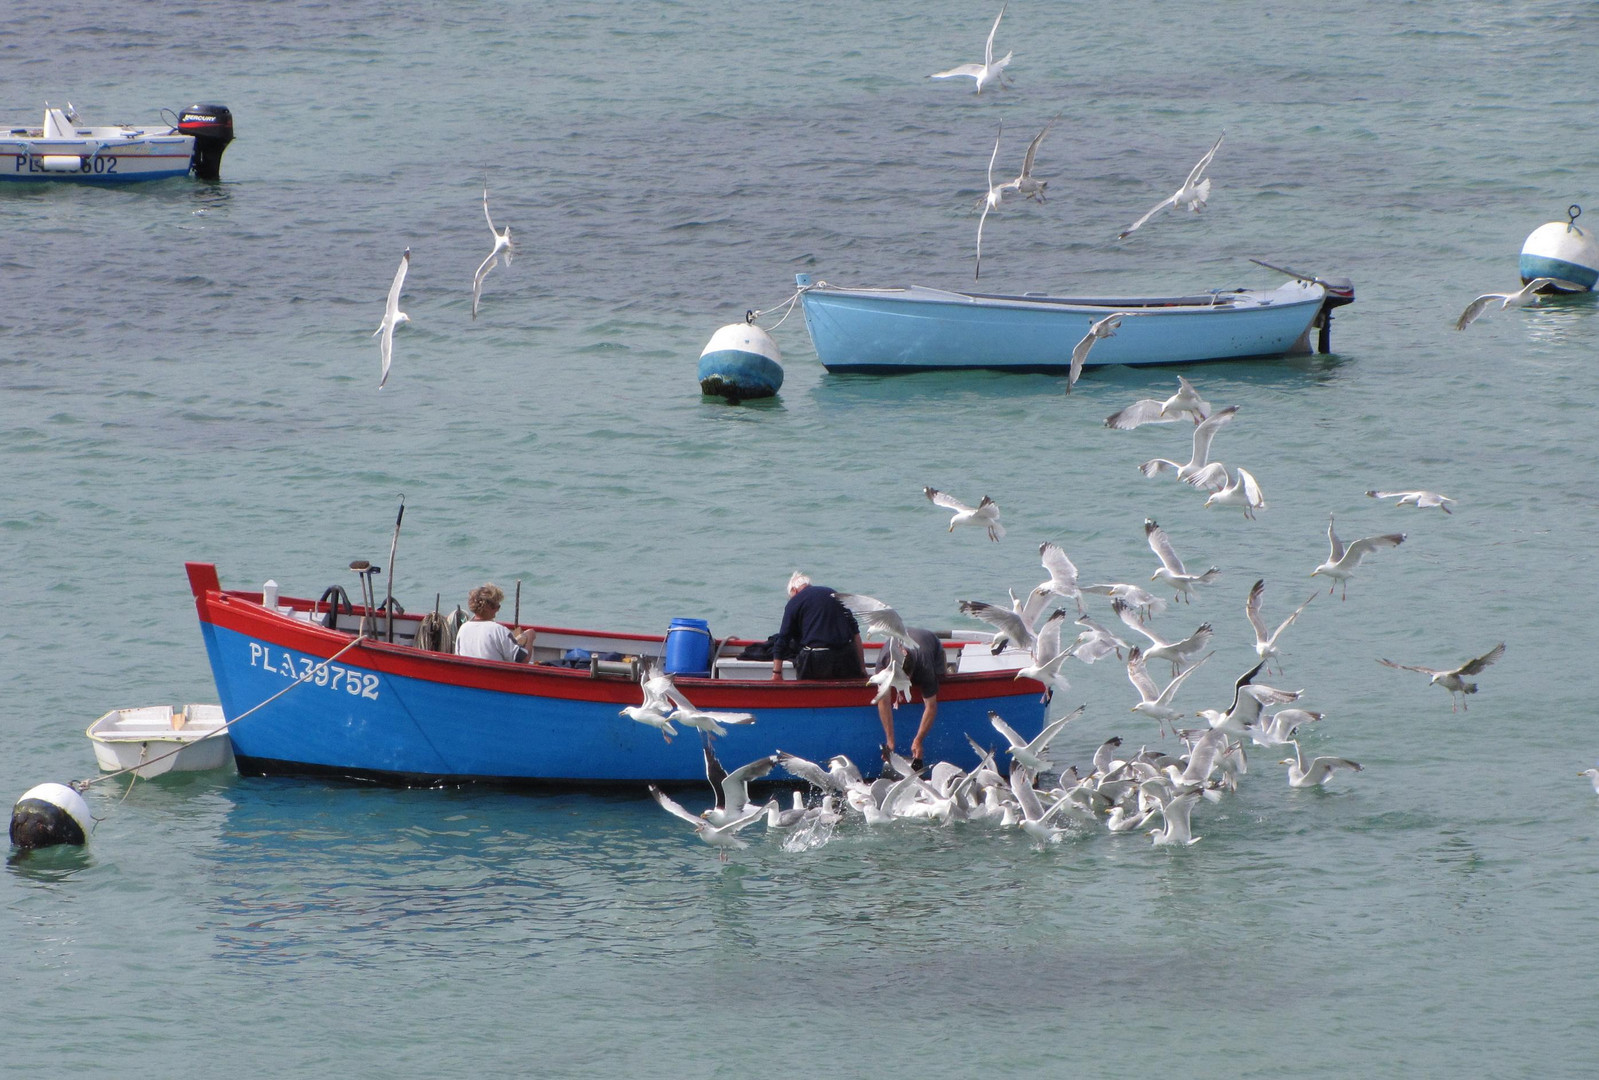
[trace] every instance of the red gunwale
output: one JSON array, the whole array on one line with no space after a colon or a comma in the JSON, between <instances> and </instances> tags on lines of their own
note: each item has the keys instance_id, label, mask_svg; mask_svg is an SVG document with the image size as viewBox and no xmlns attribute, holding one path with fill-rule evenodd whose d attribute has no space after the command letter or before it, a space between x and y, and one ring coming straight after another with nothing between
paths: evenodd
<instances>
[{"instance_id":1,"label":"red gunwale","mask_svg":"<svg viewBox=\"0 0 1599 1080\"><path fill-rule=\"evenodd\" d=\"M346 654L352 665L396 676L496 692L623 705L638 703L638 685L629 679L592 677L587 670L538 665L515 664L421 652L410 646L368 640ZM284 648L326 658L349 645L354 635L285 617L262 607L262 593L222 589L214 564L190 562L186 568L200 621ZM797 683L793 680L674 677L701 709L809 708L848 707L869 704L876 689L858 683ZM1034 679L1018 679L1011 670L947 675L940 683L940 699L947 701L1040 694L1044 687ZM580 635L659 644L665 639L656 635L533 626L540 633ZM308 600L283 597L278 602L304 612L318 606ZM397 616L414 622L416 616Z\"/></svg>"}]
</instances>

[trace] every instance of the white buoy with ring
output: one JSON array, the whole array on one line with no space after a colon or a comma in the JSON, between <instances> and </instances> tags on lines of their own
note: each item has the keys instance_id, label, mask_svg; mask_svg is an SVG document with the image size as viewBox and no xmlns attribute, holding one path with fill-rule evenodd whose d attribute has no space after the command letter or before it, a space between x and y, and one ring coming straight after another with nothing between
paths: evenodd
<instances>
[{"instance_id":1,"label":"white buoy with ring","mask_svg":"<svg viewBox=\"0 0 1599 1080\"><path fill-rule=\"evenodd\" d=\"M1528 236L1521 251L1519 269L1522 282L1526 284L1538 277L1552 278L1557 283L1541 291L1568 293L1591 292L1599 281L1599 244L1593 232L1575 224L1582 211L1580 206L1572 204L1568 209L1568 221L1545 223Z\"/></svg>"},{"instance_id":2,"label":"white buoy with ring","mask_svg":"<svg viewBox=\"0 0 1599 1080\"><path fill-rule=\"evenodd\" d=\"M783 375L778 346L769 333L751 321L726 325L717 330L703 350L699 361L698 376L703 394L725 398L730 402L774 396L782 385Z\"/></svg>"},{"instance_id":3,"label":"white buoy with ring","mask_svg":"<svg viewBox=\"0 0 1599 1080\"><path fill-rule=\"evenodd\" d=\"M44 783L27 790L14 806L10 824L10 839L15 847L26 850L64 844L83 846L93 825L86 801L70 786L57 783Z\"/></svg>"}]
</instances>

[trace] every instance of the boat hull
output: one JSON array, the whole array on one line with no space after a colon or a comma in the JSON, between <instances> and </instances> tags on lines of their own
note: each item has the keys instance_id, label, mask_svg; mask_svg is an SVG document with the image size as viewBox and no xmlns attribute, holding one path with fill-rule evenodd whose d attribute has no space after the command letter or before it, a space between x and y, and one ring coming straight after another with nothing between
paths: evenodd
<instances>
[{"instance_id":1,"label":"boat hull","mask_svg":"<svg viewBox=\"0 0 1599 1080\"><path fill-rule=\"evenodd\" d=\"M370 640L351 647L352 635L263 608L259 600L211 587L216 572L207 564L191 564L198 616L241 774L330 775L413 787L478 782L521 786L634 787L648 782L682 784L705 781L699 733L684 727L670 743L655 729L618 714L622 707L642 702L642 690L629 675L592 675L589 670L471 660ZM845 754L867 771L876 768L883 733L867 684L677 678L678 687L701 709L754 712L755 724L731 726L715 745L723 761L740 763L781 750L817 761ZM997 740L987 714L994 709L1029 738L1043 726L1042 686L1008 671L951 676L941 689L938 721L924 748L929 759L976 763L967 734L990 746ZM908 733L921 713L919 702L902 707L900 725ZM642 654L662 639L638 637Z\"/></svg>"},{"instance_id":2,"label":"boat hull","mask_svg":"<svg viewBox=\"0 0 1599 1080\"><path fill-rule=\"evenodd\" d=\"M993 369L1017 372L1065 373L1070 370L1072 350L1096 321L1115 311L1133 311L1113 336L1097 341L1084 366L1169 364L1276 357L1309 350L1309 332L1327 297L1321 285L1295 281L1275 290L1209 294L1201 297L1058 299L1044 297L967 294L922 288L849 291L819 284L803 289L802 300L807 327L820 362L831 372L884 373L936 370Z\"/></svg>"},{"instance_id":3,"label":"boat hull","mask_svg":"<svg viewBox=\"0 0 1599 1080\"><path fill-rule=\"evenodd\" d=\"M188 176L193 155L194 138L177 135L162 135L111 142L100 140L50 140L0 136L0 181L23 182L65 181L96 184L114 184ZM74 158L76 166L66 168Z\"/></svg>"}]
</instances>

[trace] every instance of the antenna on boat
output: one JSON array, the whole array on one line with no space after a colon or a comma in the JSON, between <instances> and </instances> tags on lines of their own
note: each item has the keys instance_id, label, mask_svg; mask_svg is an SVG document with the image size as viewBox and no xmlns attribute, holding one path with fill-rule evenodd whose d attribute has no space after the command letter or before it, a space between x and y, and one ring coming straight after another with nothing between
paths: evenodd
<instances>
[{"instance_id":1,"label":"antenna on boat","mask_svg":"<svg viewBox=\"0 0 1599 1080\"><path fill-rule=\"evenodd\" d=\"M375 604L375 591L371 581L371 576L381 572L381 567L376 567L367 560L361 559L350 562L350 569L357 574L360 580L363 603L363 613L360 626L360 634L368 636L371 623L371 613Z\"/></svg>"},{"instance_id":2,"label":"antenna on boat","mask_svg":"<svg viewBox=\"0 0 1599 1080\"><path fill-rule=\"evenodd\" d=\"M389 643L393 643L393 568L399 533L405 507L403 493L401 493L391 544L389 570L387 578L387 593L385 602L386 624L385 638Z\"/></svg>"}]
</instances>

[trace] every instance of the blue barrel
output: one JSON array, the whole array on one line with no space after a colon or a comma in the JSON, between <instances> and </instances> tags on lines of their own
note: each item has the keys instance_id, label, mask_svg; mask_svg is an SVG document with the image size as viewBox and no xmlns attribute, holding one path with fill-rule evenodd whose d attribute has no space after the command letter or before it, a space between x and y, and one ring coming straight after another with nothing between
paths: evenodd
<instances>
[{"instance_id":1,"label":"blue barrel","mask_svg":"<svg viewBox=\"0 0 1599 1080\"><path fill-rule=\"evenodd\" d=\"M706 676L710 674L710 658L712 640L707 621L687 618L673 618L665 639L664 658L664 669L667 674L677 675Z\"/></svg>"}]
</instances>

